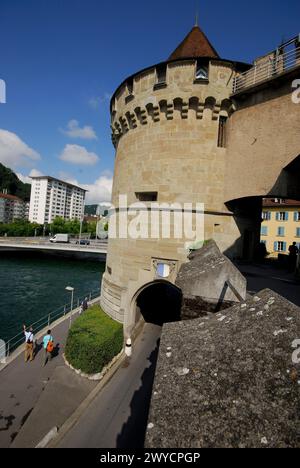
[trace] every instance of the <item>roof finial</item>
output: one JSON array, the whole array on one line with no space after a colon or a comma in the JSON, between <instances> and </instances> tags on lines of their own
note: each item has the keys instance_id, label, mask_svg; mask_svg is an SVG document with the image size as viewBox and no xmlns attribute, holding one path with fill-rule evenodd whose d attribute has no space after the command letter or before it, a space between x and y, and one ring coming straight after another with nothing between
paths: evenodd
<instances>
[{"instance_id":1,"label":"roof finial","mask_svg":"<svg viewBox=\"0 0 300 468\"><path fill-rule=\"evenodd\" d=\"M198 27L199 25L199 4L198 0L196 0L196 18L195 27Z\"/></svg>"}]
</instances>

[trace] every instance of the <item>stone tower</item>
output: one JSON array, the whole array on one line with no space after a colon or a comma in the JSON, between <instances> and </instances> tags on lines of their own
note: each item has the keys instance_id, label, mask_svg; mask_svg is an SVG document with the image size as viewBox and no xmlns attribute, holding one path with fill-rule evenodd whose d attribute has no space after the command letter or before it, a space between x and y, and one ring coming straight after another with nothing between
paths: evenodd
<instances>
[{"instance_id":1,"label":"stone tower","mask_svg":"<svg viewBox=\"0 0 300 468\"><path fill-rule=\"evenodd\" d=\"M226 155L226 128L234 108L231 98L234 78L249 68L249 65L221 59L216 51L199 27L195 26L166 62L160 63L138 72L124 81L114 93L111 102L112 137L116 150L116 158L112 201L118 216L122 216L119 205L119 195L127 194L129 204L141 201L148 203L155 201L159 203L204 203L205 217L205 240L214 239L223 252L234 254L234 244L241 236L234 214L224 205L224 186ZM149 239L117 239L109 240L106 272L103 278L101 300L104 311L115 319L124 323L126 335L130 335L141 316L139 296L159 283L163 285L174 284L177 273L182 263L186 261L189 252L185 238L153 240ZM161 272L157 265L163 265Z\"/></svg>"}]
</instances>

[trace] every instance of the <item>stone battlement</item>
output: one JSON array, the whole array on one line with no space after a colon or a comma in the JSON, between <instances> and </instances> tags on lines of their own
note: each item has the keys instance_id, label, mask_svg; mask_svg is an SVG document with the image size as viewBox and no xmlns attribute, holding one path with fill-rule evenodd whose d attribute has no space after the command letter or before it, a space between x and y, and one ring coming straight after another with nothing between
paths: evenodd
<instances>
[{"instance_id":1,"label":"stone battlement","mask_svg":"<svg viewBox=\"0 0 300 468\"><path fill-rule=\"evenodd\" d=\"M173 120L177 114L182 119L194 118L202 120L206 108L211 114L211 119L217 120L222 110L227 117L233 110L232 103L229 98L232 88L234 78L238 76L233 63L219 60L180 60L151 68L139 73L125 81L118 89L112 99L111 108L111 124L113 144L116 146L121 137L129 131L152 122L156 123L164 119ZM204 74L200 79L196 76L200 69Z\"/></svg>"}]
</instances>

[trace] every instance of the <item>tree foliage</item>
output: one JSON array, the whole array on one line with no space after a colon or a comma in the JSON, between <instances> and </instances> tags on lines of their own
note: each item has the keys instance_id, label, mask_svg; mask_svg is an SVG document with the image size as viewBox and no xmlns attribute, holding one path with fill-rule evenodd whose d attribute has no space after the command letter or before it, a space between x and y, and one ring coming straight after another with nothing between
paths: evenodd
<instances>
[{"instance_id":1,"label":"tree foliage","mask_svg":"<svg viewBox=\"0 0 300 468\"><path fill-rule=\"evenodd\" d=\"M11 170L0 163L0 192L3 192L4 189L7 190L8 194L16 196L25 201L30 201L31 185L29 184L25 184L19 180L15 173Z\"/></svg>"},{"instance_id":2,"label":"tree foliage","mask_svg":"<svg viewBox=\"0 0 300 468\"><path fill-rule=\"evenodd\" d=\"M31 223L28 221L21 220L17 220L12 223L6 224L0 222L0 236L17 237L26 237L41 236L43 233L43 226L35 223Z\"/></svg>"}]
</instances>

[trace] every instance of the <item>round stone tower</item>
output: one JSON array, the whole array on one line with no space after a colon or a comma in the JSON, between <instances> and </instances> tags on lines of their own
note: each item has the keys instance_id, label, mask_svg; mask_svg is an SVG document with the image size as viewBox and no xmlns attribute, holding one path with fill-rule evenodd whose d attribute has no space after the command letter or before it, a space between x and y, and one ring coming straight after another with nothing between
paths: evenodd
<instances>
[{"instance_id":1,"label":"round stone tower","mask_svg":"<svg viewBox=\"0 0 300 468\"><path fill-rule=\"evenodd\" d=\"M239 230L233 214L224 204L224 185L226 154L226 138L229 118L234 109L231 98L234 77L247 69L247 65L221 59L199 27L195 26L167 61L147 68L126 79L114 93L111 103L112 137L116 150L116 158L112 201L119 219L127 209L119 206L119 195L127 195L128 204L143 202L147 206L152 202L171 204L203 203L205 221L204 240L214 239L223 252L230 253L234 251L232 247L240 236ZM140 304L142 295L144 302L157 293L154 286L166 287L175 283L177 272L189 253L188 244L185 237L174 239L117 238L109 239L106 273L103 278L101 300L104 311L115 319L124 323L126 335L130 335L143 314ZM166 293L175 296L175 288ZM160 289L157 301L162 297Z\"/></svg>"}]
</instances>

